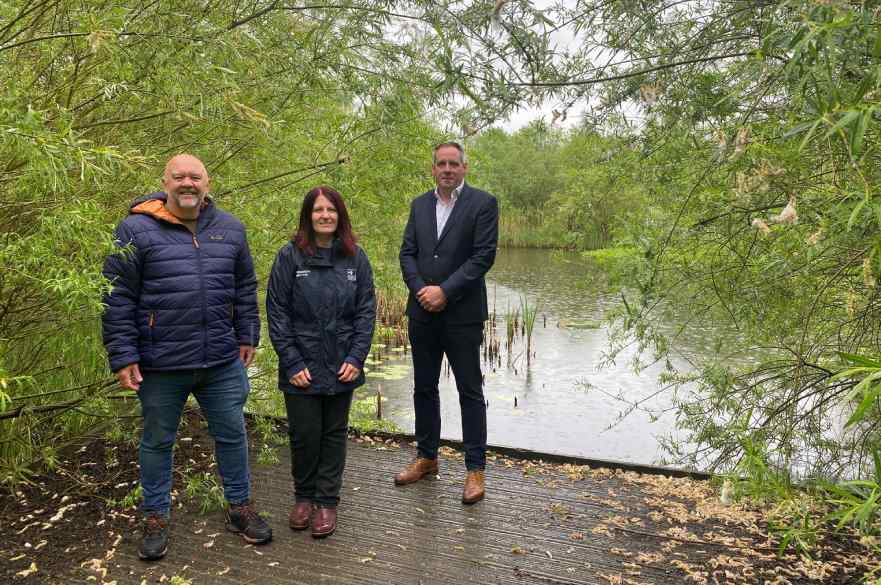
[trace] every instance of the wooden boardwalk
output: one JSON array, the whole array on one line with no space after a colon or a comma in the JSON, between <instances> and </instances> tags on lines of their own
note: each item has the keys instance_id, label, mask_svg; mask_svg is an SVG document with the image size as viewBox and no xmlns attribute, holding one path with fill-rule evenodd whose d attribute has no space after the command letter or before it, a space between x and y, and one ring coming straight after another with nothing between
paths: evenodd
<instances>
[{"instance_id":1,"label":"wooden boardwalk","mask_svg":"<svg viewBox=\"0 0 881 585\"><path fill-rule=\"evenodd\" d=\"M291 532L286 523L292 497L290 462L283 447L280 464L253 467L253 490L260 509L269 512L275 540L262 548L245 545L238 537L225 531L221 512L202 515L186 508L174 510L170 551L163 561L148 564L138 560L136 524L119 539L96 574L86 566L80 570L83 578L107 584L171 583L174 576L195 584L453 584L470 583L638 585L676 583L789 583L850 582L846 580L818 581L807 579L794 558L777 559L755 515L740 509L721 505L707 482L493 457L487 467L487 499L471 507L459 502L464 468L459 453L444 447L439 477L400 488L392 484L393 473L412 459L416 450L410 445L359 439L351 441L336 534L325 540L313 540L307 532Z\"/></svg>"}]
</instances>

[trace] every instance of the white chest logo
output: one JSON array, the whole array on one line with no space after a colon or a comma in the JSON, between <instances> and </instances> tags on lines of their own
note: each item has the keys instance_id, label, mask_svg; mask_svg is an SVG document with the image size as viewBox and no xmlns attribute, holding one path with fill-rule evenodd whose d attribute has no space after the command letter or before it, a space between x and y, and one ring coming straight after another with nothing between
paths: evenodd
<instances>
[{"instance_id":1,"label":"white chest logo","mask_svg":"<svg viewBox=\"0 0 881 585\"><path fill-rule=\"evenodd\" d=\"M356 282L357 278L356 277L356 273L355 269L346 269L346 272L347 280L351 282Z\"/></svg>"}]
</instances>

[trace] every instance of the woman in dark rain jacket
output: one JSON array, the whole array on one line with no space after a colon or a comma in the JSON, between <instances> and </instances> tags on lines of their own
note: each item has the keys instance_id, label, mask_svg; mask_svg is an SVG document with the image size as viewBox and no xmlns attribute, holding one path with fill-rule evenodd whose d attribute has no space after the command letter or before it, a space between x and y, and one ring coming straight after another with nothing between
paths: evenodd
<instances>
[{"instance_id":1,"label":"woman in dark rain jacket","mask_svg":"<svg viewBox=\"0 0 881 585\"><path fill-rule=\"evenodd\" d=\"M304 530L311 525L313 538L329 536L336 528L336 511L345 463L348 417L354 389L364 383L363 366L371 345L375 318L375 297L370 263L365 252L356 245L345 204L337 191L323 185L308 192L301 208L298 229L292 240L279 251L272 268L267 294L267 313L271 340L279 360L279 388L284 392L289 428L295 501L289 520L291 529Z\"/></svg>"}]
</instances>

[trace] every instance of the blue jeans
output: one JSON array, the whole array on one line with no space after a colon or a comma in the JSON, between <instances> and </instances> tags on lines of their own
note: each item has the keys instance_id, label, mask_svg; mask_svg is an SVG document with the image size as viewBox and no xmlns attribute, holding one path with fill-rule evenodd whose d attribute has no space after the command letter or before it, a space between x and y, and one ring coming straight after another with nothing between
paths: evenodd
<instances>
[{"instance_id":1,"label":"blue jeans","mask_svg":"<svg viewBox=\"0 0 881 585\"><path fill-rule=\"evenodd\" d=\"M232 504L241 504L249 499L249 483L248 446L243 414L243 408L249 393L249 384L244 366L238 358L228 363L209 368L173 371L146 371L138 394L144 419L139 458L144 513L156 513L168 516L171 504L173 448L183 408L190 393L196 397L215 443L216 458L226 500Z\"/></svg>"}]
</instances>

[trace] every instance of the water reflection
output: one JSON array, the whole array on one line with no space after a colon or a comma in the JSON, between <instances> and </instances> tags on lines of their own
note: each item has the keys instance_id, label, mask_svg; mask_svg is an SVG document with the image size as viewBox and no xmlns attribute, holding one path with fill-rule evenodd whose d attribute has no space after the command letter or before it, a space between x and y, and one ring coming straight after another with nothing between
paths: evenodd
<instances>
[{"instance_id":1,"label":"water reflection","mask_svg":"<svg viewBox=\"0 0 881 585\"><path fill-rule=\"evenodd\" d=\"M668 412L668 398L662 393L656 396L662 366L657 363L635 374L630 366L635 357L635 348L624 349L612 364L599 368L608 349L608 331L601 322L606 311L620 302L620 296L598 289L591 265L575 254L537 250L501 250L488 279L490 309L495 311L495 326L486 338L498 340L500 353L484 365L489 443L571 455L643 463L657 463L662 455L657 436L671 434L674 429L673 414ZM374 394L379 388L386 399L383 414L408 432L413 432L412 379L409 354L387 359L382 365L374 364L362 394ZM527 368L523 338L518 338L508 353L506 342L506 315L520 309L524 294L530 304L539 305L533 333L534 356ZM452 375L441 379L442 437L461 440L459 404ZM660 414L636 410L620 420L628 405L617 398L632 402L645 401L644 407Z\"/></svg>"}]
</instances>

